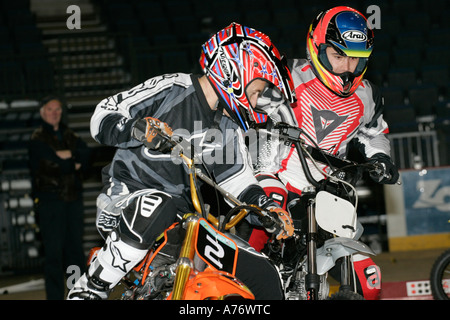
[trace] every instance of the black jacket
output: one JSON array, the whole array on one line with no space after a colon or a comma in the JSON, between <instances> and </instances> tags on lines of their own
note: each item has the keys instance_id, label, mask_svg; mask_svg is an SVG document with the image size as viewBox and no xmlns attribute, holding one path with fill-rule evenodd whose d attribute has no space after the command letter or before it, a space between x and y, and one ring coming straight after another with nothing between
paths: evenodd
<instances>
[{"instance_id":1,"label":"black jacket","mask_svg":"<svg viewBox=\"0 0 450 320\"><path fill-rule=\"evenodd\" d=\"M86 171L89 165L90 159L90 150L84 141L80 138L69 128L65 125L61 123L58 131L54 131L52 126L42 121L42 125L32 133L29 149L29 156L31 173L33 178L33 197L49 197L58 198L65 201L72 201L81 197L82 187L82 182L81 171ZM73 158L64 160L55 155L57 150L71 150ZM75 170L75 163L81 163L81 170Z\"/></svg>"},{"instance_id":2,"label":"black jacket","mask_svg":"<svg viewBox=\"0 0 450 320\"><path fill-rule=\"evenodd\" d=\"M168 124L174 131L174 135L180 136L195 145L195 151L220 186L244 202L264 206L275 203L268 198L254 176L242 133L237 124L225 115L216 120L216 111L212 111L208 104L198 81L198 76L181 74L168 74L152 78L133 88L102 100L97 106L91 120L91 133L94 139L101 144L118 147L111 164L103 169L104 192L109 195L121 195L149 188L157 189L172 195L181 212L189 212L191 203L188 176L183 165L173 159L171 155L149 150L141 143L131 136L132 128L136 120L151 116ZM214 139L206 138L210 134L214 135Z\"/></svg>"}]
</instances>

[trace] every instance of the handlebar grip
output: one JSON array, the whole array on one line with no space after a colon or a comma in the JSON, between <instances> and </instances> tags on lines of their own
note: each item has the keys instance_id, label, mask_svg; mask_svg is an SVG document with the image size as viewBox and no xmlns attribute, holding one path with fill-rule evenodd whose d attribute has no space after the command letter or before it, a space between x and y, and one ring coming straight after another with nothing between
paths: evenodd
<instances>
[{"instance_id":1,"label":"handlebar grip","mask_svg":"<svg viewBox=\"0 0 450 320\"><path fill-rule=\"evenodd\" d=\"M141 142L144 142L146 139L146 134L147 122L143 119L138 119L133 126L132 135L134 138Z\"/></svg>"},{"instance_id":2,"label":"handlebar grip","mask_svg":"<svg viewBox=\"0 0 450 320\"><path fill-rule=\"evenodd\" d=\"M385 164L378 162L373 162L372 165L373 169L369 169L369 172L371 176L379 181L383 180L384 179L390 180L392 178L391 174L387 173Z\"/></svg>"},{"instance_id":3,"label":"handlebar grip","mask_svg":"<svg viewBox=\"0 0 450 320\"><path fill-rule=\"evenodd\" d=\"M263 225L265 229L272 233L277 233L281 230L283 229L282 223L278 217L274 213L273 215L270 211L262 210L261 211L262 216L259 217L259 219Z\"/></svg>"},{"instance_id":4,"label":"handlebar grip","mask_svg":"<svg viewBox=\"0 0 450 320\"><path fill-rule=\"evenodd\" d=\"M148 149L153 150L157 150L163 153L167 153L174 147L176 143L172 141L172 137L173 133L171 128L165 123L157 119L150 117L145 117L147 118L137 120L133 125L132 134L133 137L144 144Z\"/></svg>"}]
</instances>

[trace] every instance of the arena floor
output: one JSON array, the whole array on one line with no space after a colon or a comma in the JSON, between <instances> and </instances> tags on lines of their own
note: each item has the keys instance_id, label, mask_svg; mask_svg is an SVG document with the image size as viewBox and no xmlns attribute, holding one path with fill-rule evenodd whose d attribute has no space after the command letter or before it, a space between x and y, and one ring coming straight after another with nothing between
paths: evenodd
<instances>
[{"instance_id":1,"label":"arena floor","mask_svg":"<svg viewBox=\"0 0 450 320\"><path fill-rule=\"evenodd\" d=\"M446 248L440 249L397 252L384 252L374 257L375 262L378 264L382 271L382 299L387 300L427 300L431 299L431 295L426 293L415 296L405 296L403 287L409 282L428 280L432 265L436 259ZM42 275L38 274L33 275L0 277L0 300L45 300L45 294ZM383 288L387 288L384 293Z\"/></svg>"}]
</instances>

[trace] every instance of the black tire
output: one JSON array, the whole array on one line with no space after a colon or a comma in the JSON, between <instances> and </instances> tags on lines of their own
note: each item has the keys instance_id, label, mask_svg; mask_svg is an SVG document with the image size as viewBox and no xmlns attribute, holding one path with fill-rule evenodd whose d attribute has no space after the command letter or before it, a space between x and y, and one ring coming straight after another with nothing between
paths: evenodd
<instances>
[{"instance_id":1,"label":"black tire","mask_svg":"<svg viewBox=\"0 0 450 320\"><path fill-rule=\"evenodd\" d=\"M365 300L364 297L357 293L349 290L343 290L345 291L340 291L336 293L331 295L328 300Z\"/></svg>"},{"instance_id":2,"label":"black tire","mask_svg":"<svg viewBox=\"0 0 450 320\"><path fill-rule=\"evenodd\" d=\"M450 249L440 255L437 259L433 265L431 272L430 279L430 284L433 297L436 300L450 300L450 296L445 292L442 281L446 279L450 282ZM448 273L447 278L444 278L444 273Z\"/></svg>"}]
</instances>

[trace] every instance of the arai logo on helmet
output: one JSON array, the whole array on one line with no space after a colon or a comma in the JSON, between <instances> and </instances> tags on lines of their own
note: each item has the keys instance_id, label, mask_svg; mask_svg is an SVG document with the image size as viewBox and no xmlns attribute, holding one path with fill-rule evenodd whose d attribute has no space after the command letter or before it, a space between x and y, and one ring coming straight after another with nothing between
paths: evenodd
<instances>
[{"instance_id":1,"label":"arai logo on helmet","mask_svg":"<svg viewBox=\"0 0 450 320\"><path fill-rule=\"evenodd\" d=\"M358 42L363 42L367 40L367 38L366 34L360 31L356 30L348 30L342 34L342 38L347 41Z\"/></svg>"}]
</instances>

